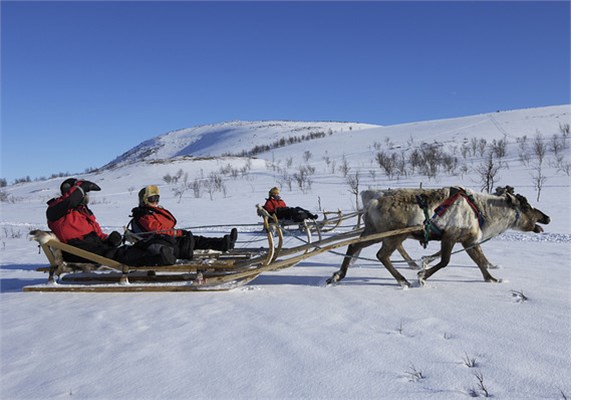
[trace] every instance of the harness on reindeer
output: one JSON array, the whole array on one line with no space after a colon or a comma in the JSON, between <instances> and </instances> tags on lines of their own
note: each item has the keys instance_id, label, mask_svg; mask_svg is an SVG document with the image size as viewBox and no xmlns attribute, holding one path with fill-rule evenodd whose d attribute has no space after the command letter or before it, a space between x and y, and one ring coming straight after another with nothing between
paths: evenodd
<instances>
[{"instance_id":1,"label":"harness on reindeer","mask_svg":"<svg viewBox=\"0 0 600 400\"><path fill-rule=\"evenodd\" d=\"M460 198L464 198L477 217L480 228L485 224L485 218L483 214L477 206L473 197L471 194L467 193L465 189L460 187L450 187L450 196L445 200L436 208L435 207L433 216L429 217L429 209L426 196L420 195L416 196L417 203L424 213L425 219L423 223L424 227L424 237L421 243L424 248L426 248L429 241L432 240L440 239L444 232L445 231L435 223L435 219L445 214L452 205Z\"/></svg>"}]
</instances>

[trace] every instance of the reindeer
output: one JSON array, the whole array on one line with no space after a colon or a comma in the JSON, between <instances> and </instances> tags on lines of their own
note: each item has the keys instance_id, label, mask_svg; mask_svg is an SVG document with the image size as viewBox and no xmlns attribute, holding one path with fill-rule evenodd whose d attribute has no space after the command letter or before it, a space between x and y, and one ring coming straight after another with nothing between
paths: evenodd
<instances>
[{"instance_id":1,"label":"reindeer","mask_svg":"<svg viewBox=\"0 0 600 400\"><path fill-rule=\"evenodd\" d=\"M481 248L480 243L509 229L528 232L544 232L540 224L547 224L551 221L547 215L530 205L525 197L514 193L514 189L509 186L497 189L495 194L478 193L467 189L457 188L429 189L390 189L386 191L365 191L361 193L365 212L364 216L365 228L361 237L411 226L423 224L423 229L415 232L349 245L343 262L339 271L335 272L327 282L334 283L344 278L352 258L362 249L382 241L382 245L376 256L402 287L411 285L393 266L389 257L397 249L406 260L411 259L401 245L406 238L416 239L425 244L431 240L441 241L440 262L432 267L419 271L418 276L421 283L449 263L454 245L460 242L470 257L478 266L486 282L499 282L489 273L488 268L493 266L486 258Z\"/></svg>"}]
</instances>

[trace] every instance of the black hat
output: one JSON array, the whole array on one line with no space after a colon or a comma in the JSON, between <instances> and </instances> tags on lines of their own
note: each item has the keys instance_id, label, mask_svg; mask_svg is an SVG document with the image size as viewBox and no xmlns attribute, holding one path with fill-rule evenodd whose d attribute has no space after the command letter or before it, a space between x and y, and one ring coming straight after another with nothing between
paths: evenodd
<instances>
[{"instance_id":1,"label":"black hat","mask_svg":"<svg viewBox=\"0 0 600 400\"><path fill-rule=\"evenodd\" d=\"M68 178L70 179L66 179L60 186L61 194L63 195L69 191L75 184L78 180L74 178Z\"/></svg>"}]
</instances>

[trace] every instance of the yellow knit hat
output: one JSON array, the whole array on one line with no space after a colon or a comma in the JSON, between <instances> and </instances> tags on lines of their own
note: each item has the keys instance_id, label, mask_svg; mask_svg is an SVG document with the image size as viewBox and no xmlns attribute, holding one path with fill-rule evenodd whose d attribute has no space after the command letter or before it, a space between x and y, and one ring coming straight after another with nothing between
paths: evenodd
<instances>
[{"instance_id":1,"label":"yellow knit hat","mask_svg":"<svg viewBox=\"0 0 600 400\"><path fill-rule=\"evenodd\" d=\"M149 185L139 191L138 195L140 207L142 205L148 204L148 198L152 196L159 195L160 195L160 191L157 185Z\"/></svg>"},{"instance_id":2,"label":"yellow knit hat","mask_svg":"<svg viewBox=\"0 0 600 400\"><path fill-rule=\"evenodd\" d=\"M270 198L272 196L277 196L279 195L279 191L278 187L274 187L270 189L269 194Z\"/></svg>"}]
</instances>

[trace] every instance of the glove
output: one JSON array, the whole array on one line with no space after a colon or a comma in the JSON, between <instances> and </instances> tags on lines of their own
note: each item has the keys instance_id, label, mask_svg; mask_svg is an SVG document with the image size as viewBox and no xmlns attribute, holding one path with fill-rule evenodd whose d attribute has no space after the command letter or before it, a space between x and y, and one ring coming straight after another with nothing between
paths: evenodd
<instances>
[{"instance_id":1,"label":"glove","mask_svg":"<svg viewBox=\"0 0 600 400\"><path fill-rule=\"evenodd\" d=\"M120 245L122 240L122 236L119 232L115 231L112 231L109 235L106 241L112 246L116 247L116 246Z\"/></svg>"},{"instance_id":2,"label":"glove","mask_svg":"<svg viewBox=\"0 0 600 400\"><path fill-rule=\"evenodd\" d=\"M92 182L83 180L85 181L81 181L80 187L84 190L85 194L86 193L90 191L100 191L101 189L98 185Z\"/></svg>"}]
</instances>

